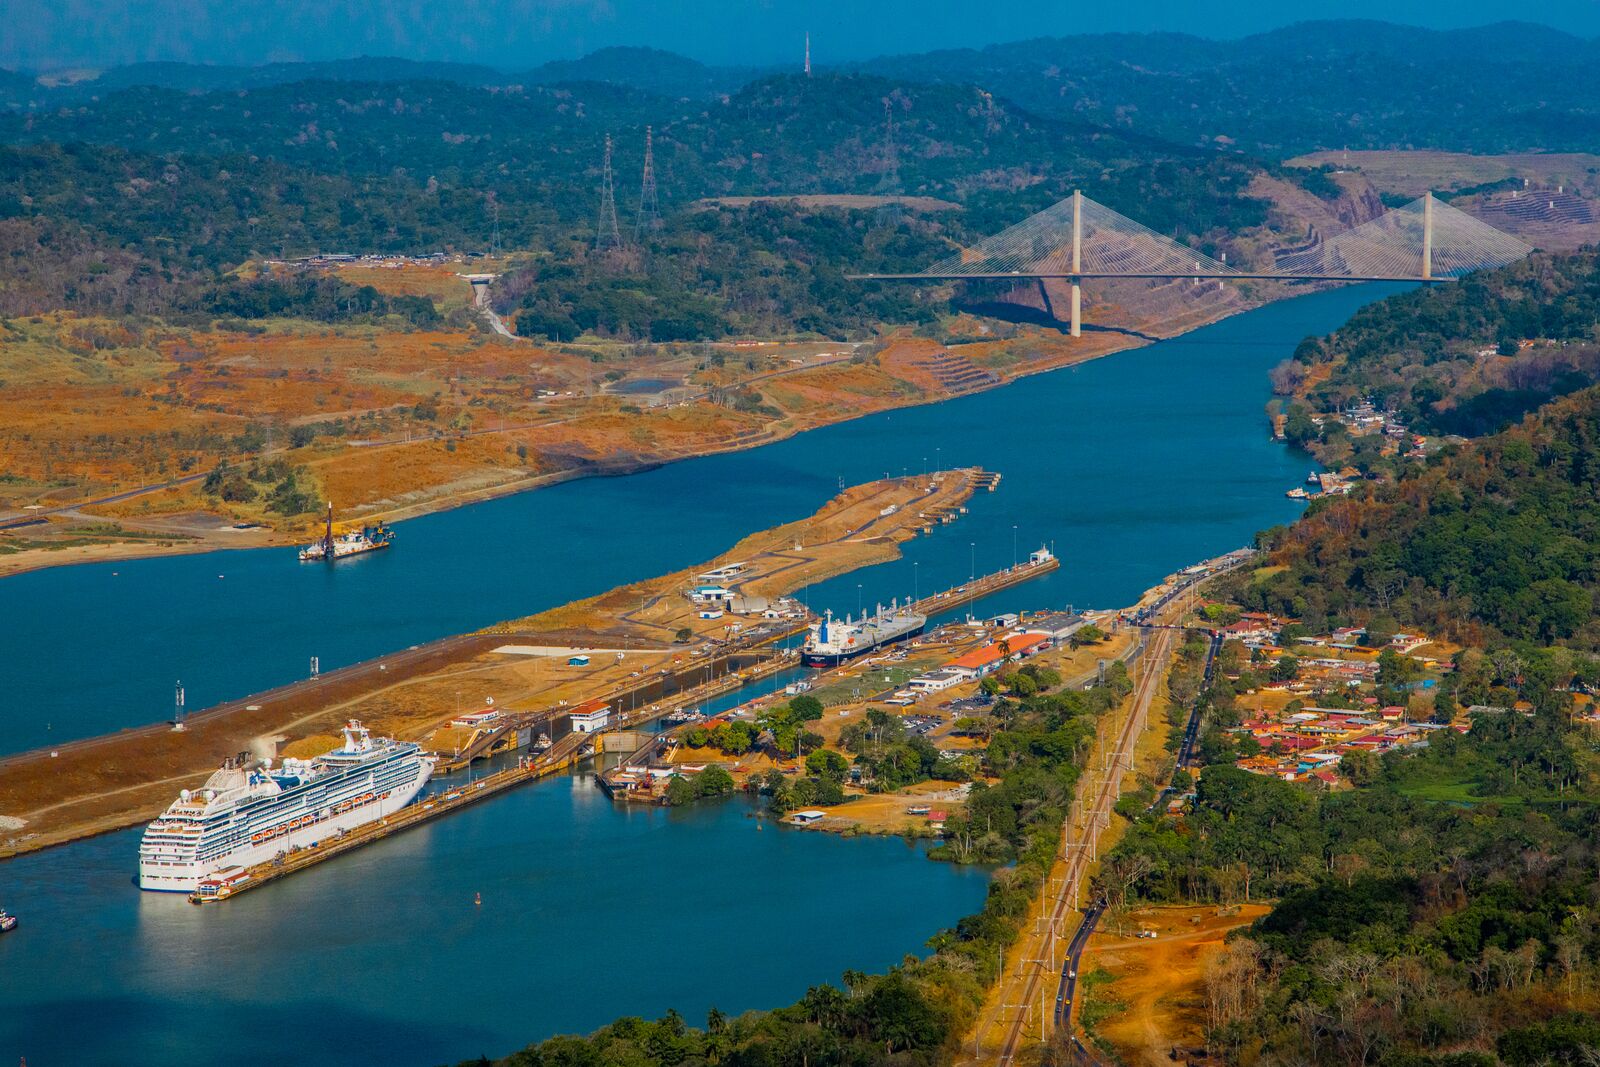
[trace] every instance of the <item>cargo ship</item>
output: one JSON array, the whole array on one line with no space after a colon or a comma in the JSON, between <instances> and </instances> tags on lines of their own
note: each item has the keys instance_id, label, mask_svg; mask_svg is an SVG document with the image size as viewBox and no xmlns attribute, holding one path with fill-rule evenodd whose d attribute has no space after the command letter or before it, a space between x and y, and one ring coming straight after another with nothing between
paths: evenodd
<instances>
[{"instance_id":1,"label":"cargo ship","mask_svg":"<svg viewBox=\"0 0 1600 1067\"><path fill-rule=\"evenodd\" d=\"M331 502L328 506L326 532L322 538L298 550L300 562L321 561L333 561L389 547L392 540L392 531L381 523L337 535L333 531L333 510Z\"/></svg>"},{"instance_id":2,"label":"cargo ship","mask_svg":"<svg viewBox=\"0 0 1600 1067\"><path fill-rule=\"evenodd\" d=\"M858 622L848 617L842 622L834 620L830 610L823 621L811 626L802 649L802 660L805 665L815 667L835 666L847 660L922 633L927 623L927 616L914 611L909 603L901 608L896 600L886 610L879 604L875 614Z\"/></svg>"},{"instance_id":3,"label":"cargo ship","mask_svg":"<svg viewBox=\"0 0 1600 1067\"><path fill-rule=\"evenodd\" d=\"M230 759L198 790L184 790L164 814L146 828L139 851L139 887L145 890L194 893L222 889L249 876L244 869L331 838L399 811L415 797L432 775L436 759L423 754L417 744L373 737L354 719L343 730L343 745L312 760L286 759L275 768L270 760L250 760L247 753Z\"/></svg>"}]
</instances>

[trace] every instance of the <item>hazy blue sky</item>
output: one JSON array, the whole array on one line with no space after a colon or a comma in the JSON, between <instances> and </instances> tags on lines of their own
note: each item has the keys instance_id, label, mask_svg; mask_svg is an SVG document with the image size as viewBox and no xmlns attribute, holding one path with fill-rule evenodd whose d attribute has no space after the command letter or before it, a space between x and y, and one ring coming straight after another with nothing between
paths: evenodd
<instances>
[{"instance_id":1,"label":"hazy blue sky","mask_svg":"<svg viewBox=\"0 0 1600 1067\"><path fill-rule=\"evenodd\" d=\"M279 59L327 59L366 54L474 61L510 68L575 56L612 44L648 44L718 63L772 63L799 55L801 34L809 27L819 62L1084 32L1170 30L1229 38L1309 18L1373 18L1434 27L1456 27L1521 17L1591 37L1600 35L1600 0L1547 0L1531 8L1490 0L1130 0L1093 3L1044 2L980 3L975 0L633 0L0 0L0 66L41 68L165 59L251 64Z\"/></svg>"}]
</instances>

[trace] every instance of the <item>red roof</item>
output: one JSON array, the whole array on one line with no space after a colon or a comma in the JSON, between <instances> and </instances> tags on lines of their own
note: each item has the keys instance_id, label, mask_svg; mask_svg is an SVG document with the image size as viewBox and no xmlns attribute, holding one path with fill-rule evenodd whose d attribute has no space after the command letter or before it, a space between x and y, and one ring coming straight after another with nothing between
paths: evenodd
<instances>
[{"instance_id":1,"label":"red roof","mask_svg":"<svg viewBox=\"0 0 1600 1067\"><path fill-rule=\"evenodd\" d=\"M587 715L609 710L609 703L599 699L591 699L571 708L569 714L578 715Z\"/></svg>"},{"instance_id":2,"label":"red roof","mask_svg":"<svg viewBox=\"0 0 1600 1067\"><path fill-rule=\"evenodd\" d=\"M1004 659L1007 655L1020 656L1032 651L1048 641L1048 636L1039 634L1019 634L1003 639L1009 651L1002 651L998 642L981 647L950 662L947 666L978 670Z\"/></svg>"}]
</instances>

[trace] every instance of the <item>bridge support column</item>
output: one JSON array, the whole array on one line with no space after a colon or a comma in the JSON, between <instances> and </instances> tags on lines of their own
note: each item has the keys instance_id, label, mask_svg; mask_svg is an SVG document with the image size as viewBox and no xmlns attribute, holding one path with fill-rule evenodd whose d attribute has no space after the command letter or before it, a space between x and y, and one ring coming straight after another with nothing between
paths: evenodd
<instances>
[{"instance_id":1,"label":"bridge support column","mask_svg":"<svg viewBox=\"0 0 1600 1067\"><path fill-rule=\"evenodd\" d=\"M1430 190L1423 197L1423 234L1421 276L1424 280L1432 280L1433 198Z\"/></svg>"},{"instance_id":2,"label":"bridge support column","mask_svg":"<svg viewBox=\"0 0 1600 1067\"><path fill-rule=\"evenodd\" d=\"M1075 190L1073 196L1072 223L1072 260L1070 336L1076 338L1081 336L1081 280L1078 274L1081 269L1082 216L1082 197L1081 190Z\"/></svg>"}]
</instances>

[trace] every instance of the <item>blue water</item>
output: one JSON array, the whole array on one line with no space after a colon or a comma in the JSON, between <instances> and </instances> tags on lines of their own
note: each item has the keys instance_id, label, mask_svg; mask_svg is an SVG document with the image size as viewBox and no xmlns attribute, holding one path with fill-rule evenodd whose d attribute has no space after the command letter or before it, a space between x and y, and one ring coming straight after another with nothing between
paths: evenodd
<instances>
[{"instance_id":1,"label":"blue water","mask_svg":"<svg viewBox=\"0 0 1600 1067\"><path fill-rule=\"evenodd\" d=\"M696 460L629 477L583 481L402 523L395 549L333 567L300 567L288 551L257 551L51 570L0 581L3 751L163 718L179 676L194 708L300 677L311 654L327 668L528 612L713 557L749 530L808 515L845 481L977 463L1005 474L999 492L974 497L968 517L905 545L906 558L806 589L811 606L853 612L860 603L955 585L1048 541L1064 560L1063 570L975 605L976 613L1049 606L1122 605L1174 568L1247 542L1254 531L1298 514L1283 492L1303 479L1308 461L1267 440L1265 371L1308 334L1328 331L1385 289L1371 286L1283 302L1173 341L934 406L874 416L745 453ZM986 878L929 861L900 841L844 839L759 825L740 800L677 811L616 809L581 775L526 787L213 908L137 892L131 884L138 832L118 833L0 864L0 899L25 925L0 939L0 1064L25 1055L32 1067L314 1059L362 1067L425 1065L501 1053L555 1032L583 1032L619 1015L774 1007L848 968L881 970L981 903Z\"/></svg>"},{"instance_id":2,"label":"blue water","mask_svg":"<svg viewBox=\"0 0 1600 1067\"><path fill-rule=\"evenodd\" d=\"M179 896L140 893L129 882L137 830L10 861L4 868L4 898L25 924L0 939L0 1062L38 1067L210 1067L218 1063L336 1063L344 1067L418 1067L507 1052L553 1032L588 1032L624 1012L654 1017L673 1007L695 1022L713 1005L728 1013L791 1002L820 980L838 981L843 969L879 970L920 948L930 934L982 905L986 873L937 864L899 839L846 839L759 823L740 799L680 809L615 808L587 775L526 787L214 907L196 908Z\"/></svg>"},{"instance_id":3,"label":"blue water","mask_svg":"<svg viewBox=\"0 0 1600 1067\"><path fill-rule=\"evenodd\" d=\"M1267 440L1265 372L1307 335L1335 328L1356 308L1397 288L1370 284L1283 301L1171 341L957 400L863 418L753 450L683 462L627 477L585 479L401 523L393 549L329 567L298 564L290 550L253 550L44 570L0 581L0 648L4 648L0 753L167 718L178 678L193 709L304 677L312 655L327 669L552 606L711 558L750 531L809 515L846 483L933 467L980 464L1005 475L999 492L976 496L968 516L906 546L906 560L838 578L805 594L812 607L854 612L857 603L949 587L1049 541L1063 559L1062 571L979 604L975 612L1033 606L1121 606L1175 567L1246 542L1257 529L1294 518L1300 507L1282 494L1305 478L1307 459Z\"/></svg>"}]
</instances>

